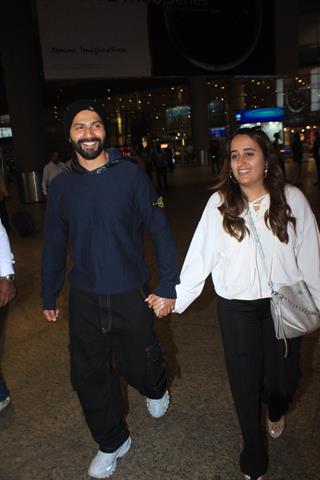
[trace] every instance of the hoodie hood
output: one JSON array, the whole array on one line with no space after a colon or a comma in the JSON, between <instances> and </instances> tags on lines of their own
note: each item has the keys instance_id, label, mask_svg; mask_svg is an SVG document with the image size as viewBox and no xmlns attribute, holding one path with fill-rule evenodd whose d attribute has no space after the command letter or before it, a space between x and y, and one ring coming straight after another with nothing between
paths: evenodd
<instances>
[{"instance_id":1,"label":"hoodie hood","mask_svg":"<svg viewBox=\"0 0 320 480\"><path fill-rule=\"evenodd\" d=\"M108 156L109 158L107 163L101 167L96 168L98 169L92 170L90 171L84 168L80 165L76 156L75 154L73 158L72 160L71 167L72 171L83 175L87 174L91 174L91 175L103 173L105 170L118 164L123 158L120 151L116 148L115 147L111 147L107 150Z\"/></svg>"}]
</instances>

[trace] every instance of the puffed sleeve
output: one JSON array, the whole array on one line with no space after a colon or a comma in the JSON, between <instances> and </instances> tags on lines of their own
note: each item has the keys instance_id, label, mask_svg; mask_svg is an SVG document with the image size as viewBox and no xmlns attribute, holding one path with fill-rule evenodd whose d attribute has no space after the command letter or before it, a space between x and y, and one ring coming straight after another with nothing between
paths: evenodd
<instances>
[{"instance_id":1,"label":"puffed sleeve","mask_svg":"<svg viewBox=\"0 0 320 480\"><path fill-rule=\"evenodd\" d=\"M297 235L297 264L299 269L302 273L303 277L309 288L318 308L320 309L320 237L317 222L309 204L307 200L300 191L297 195L299 202L296 202L296 213L294 212L297 219L296 233Z\"/></svg>"},{"instance_id":2,"label":"puffed sleeve","mask_svg":"<svg viewBox=\"0 0 320 480\"><path fill-rule=\"evenodd\" d=\"M217 208L216 195L215 193L209 200L204 210L194 234L185 259L180 276L180 284L176 286L177 298L175 308L175 312L182 313L201 293L203 289L205 281L208 276L213 270L217 261L217 253L216 244L217 240L216 235L219 212Z\"/></svg>"}]
</instances>

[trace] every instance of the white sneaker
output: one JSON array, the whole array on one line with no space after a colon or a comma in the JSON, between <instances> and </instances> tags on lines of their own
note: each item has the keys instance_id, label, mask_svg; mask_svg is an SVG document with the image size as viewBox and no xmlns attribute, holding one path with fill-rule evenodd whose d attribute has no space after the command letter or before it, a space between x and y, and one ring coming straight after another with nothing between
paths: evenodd
<instances>
[{"instance_id":1,"label":"white sneaker","mask_svg":"<svg viewBox=\"0 0 320 480\"><path fill-rule=\"evenodd\" d=\"M153 399L147 398L146 401L148 410L151 416L155 418L159 418L163 416L166 412L169 406L170 401L170 397L167 389L163 396L159 399Z\"/></svg>"},{"instance_id":2,"label":"white sneaker","mask_svg":"<svg viewBox=\"0 0 320 480\"><path fill-rule=\"evenodd\" d=\"M6 397L3 401L0 401L0 412L6 408L10 402L10 396Z\"/></svg>"},{"instance_id":3,"label":"white sneaker","mask_svg":"<svg viewBox=\"0 0 320 480\"><path fill-rule=\"evenodd\" d=\"M88 475L94 478L103 479L107 478L113 474L116 468L117 459L123 457L127 453L130 448L131 444L131 438L130 437L114 452L110 453L106 453L99 450L98 452L91 462L88 471Z\"/></svg>"}]
</instances>

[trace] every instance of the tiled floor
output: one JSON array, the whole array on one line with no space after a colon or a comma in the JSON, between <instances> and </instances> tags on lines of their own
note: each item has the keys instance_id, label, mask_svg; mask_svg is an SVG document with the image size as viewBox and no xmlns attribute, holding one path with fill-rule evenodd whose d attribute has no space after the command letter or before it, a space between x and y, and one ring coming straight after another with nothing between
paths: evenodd
<instances>
[{"instance_id":1,"label":"tiled floor","mask_svg":"<svg viewBox=\"0 0 320 480\"><path fill-rule=\"evenodd\" d=\"M69 383L69 364L67 342L67 285L64 289L61 299L62 316L56 324L48 324L42 319L39 295L39 268L41 245L41 224L43 205L24 206L32 213L38 225L35 238L20 239L14 231L11 239L16 258L18 296L11 305L6 324L6 335L1 363L11 392L12 403L0 416L0 480L79 480L87 478L86 469L96 449L82 416L78 401ZM123 382L124 395L128 400L128 422L133 441L131 450L119 463L113 478L133 480L234 480L242 478L239 472L238 459L241 439L227 381L220 337L215 314L215 300L210 279L208 279L203 294L183 315L157 322L157 328L168 365L171 386L172 404L166 416L158 420L151 418L147 413L144 398ZM304 339L302 351L302 382L285 433L279 440L269 440L270 466L268 478L274 480L315 480L320 478L320 387L319 383L320 363L319 333ZM211 191L212 175L208 167L177 168L168 178L171 186L165 197L169 219L177 239L181 263L186 252L193 231ZM318 218L320 214L320 188L312 185L315 180L314 164L311 158L303 166L301 187L308 196ZM151 284L156 283L155 261L149 240L146 239L147 261L151 270ZM288 176L293 178L292 164L288 160ZM8 209L17 209L14 197Z\"/></svg>"}]
</instances>

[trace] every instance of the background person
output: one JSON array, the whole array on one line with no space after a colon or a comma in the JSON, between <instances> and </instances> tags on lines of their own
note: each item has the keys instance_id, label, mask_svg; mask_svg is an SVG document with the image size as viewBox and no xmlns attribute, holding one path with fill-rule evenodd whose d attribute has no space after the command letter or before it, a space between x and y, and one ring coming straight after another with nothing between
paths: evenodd
<instances>
[{"instance_id":1,"label":"background person","mask_svg":"<svg viewBox=\"0 0 320 480\"><path fill-rule=\"evenodd\" d=\"M6 231L9 232L11 229L8 213L7 214L6 202L9 195L6 185L5 179L3 175L0 172L0 218L3 225Z\"/></svg>"},{"instance_id":2,"label":"background person","mask_svg":"<svg viewBox=\"0 0 320 480\"><path fill-rule=\"evenodd\" d=\"M317 223L306 199L300 190L286 183L274 154L273 146L265 133L257 129L242 128L236 133L227 144L224 166L214 194L210 198L195 232L181 272L181 282L177 287L177 300L158 299L151 295L147 300L161 319L174 307L178 313L183 312L201 293L206 278L211 274L217 295L218 313L230 385L243 437L243 449L240 456L240 467L246 480L262 479L267 470L268 461L262 428L260 422L260 399L267 403L267 430L273 438L279 437L284 430L286 413L298 386L299 374L299 352L301 337L289 340L289 356L284 358L284 342L276 339L270 308L270 289L267 283L270 277L275 289L304 279L320 309L320 238ZM269 271L267 279L248 221L248 209L250 211L264 251Z\"/></svg>"},{"instance_id":3,"label":"background person","mask_svg":"<svg viewBox=\"0 0 320 480\"><path fill-rule=\"evenodd\" d=\"M153 162L152 162L150 149L147 145L146 147L142 147L141 152L141 156L145 173L148 175L152 183L153 179Z\"/></svg>"},{"instance_id":4,"label":"background person","mask_svg":"<svg viewBox=\"0 0 320 480\"><path fill-rule=\"evenodd\" d=\"M314 158L316 166L317 176L317 181L313 184L316 185L320 185L320 138L319 131L315 131L315 136L312 147L312 154Z\"/></svg>"},{"instance_id":5,"label":"background person","mask_svg":"<svg viewBox=\"0 0 320 480\"><path fill-rule=\"evenodd\" d=\"M211 163L211 170L213 175L218 175L220 171L220 145L218 140L216 139L212 139L210 143L209 152L209 163Z\"/></svg>"},{"instance_id":6,"label":"background person","mask_svg":"<svg viewBox=\"0 0 320 480\"><path fill-rule=\"evenodd\" d=\"M280 134L280 132L277 132L273 134L274 139L273 143L274 147L277 160L278 159L280 167L283 173L284 177L286 176L285 164L283 155L281 151Z\"/></svg>"},{"instance_id":7,"label":"background person","mask_svg":"<svg viewBox=\"0 0 320 480\"><path fill-rule=\"evenodd\" d=\"M147 408L152 416L157 418L164 415L169 405L165 364L154 328L153 311L146 305L148 270L144 261L143 226L148 230L155 248L159 270L159 283L154 292L160 296L175 298L175 286L178 282L177 256L175 243L161 204L149 179L140 166L124 159L116 149L105 150L106 131L104 121L104 113L100 106L88 99L71 104L65 115L66 133L76 153L76 157L71 170L55 179L51 187L46 212L42 269L43 314L46 320L55 322L60 312L55 302L64 282L66 263L66 248L70 238L73 267L70 273L69 321L72 383L77 392L88 426L100 449L90 464L88 474L95 478L104 478L112 474L116 467L117 458L122 457L130 449L131 439L125 422L118 373L113 364L114 357L118 368L130 384L146 397Z\"/></svg>"},{"instance_id":8,"label":"background person","mask_svg":"<svg viewBox=\"0 0 320 480\"><path fill-rule=\"evenodd\" d=\"M294 132L292 139L292 156L294 164L294 176L293 183L298 186L302 185L301 178L302 171L303 153L303 144L300 137L300 133L298 132Z\"/></svg>"},{"instance_id":9,"label":"background person","mask_svg":"<svg viewBox=\"0 0 320 480\"><path fill-rule=\"evenodd\" d=\"M4 324L5 319L7 312L7 304L15 297L16 291L14 280L13 257L11 251L8 237L5 229L0 221L0 340ZM0 413L10 402L10 397L9 392L0 371Z\"/></svg>"},{"instance_id":10,"label":"background person","mask_svg":"<svg viewBox=\"0 0 320 480\"><path fill-rule=\"evenodd\" d=\"M47 197L49 187L53 179L58 175L66 170L66 165L61 161L59 152L55 151L50 155L50 160L45 166L43 170L42 183L42 190L45 197Z\"/></svg>"},{"instance_id":11,"label":"background person","mask_svg":"<svg viewBox=\"0 0 320 480\"><path fill-rule=\"evenodd\" d=\"M160 144L156 144L151 153L151 158L156 172L157 180L157 185L158 193L161 193L168 188L167 175L167 169L168 165L167 163L166 156L162 150Z\"/></svg>"},{"instance_id":12,"label":"background person","mask_svg":"<svg viewBox=\"0 0 320 480\"><path fill-rule=\"evenodd\" d=\"M171 146L167 146L167 147L163 149L163 151L166 161L166 163L170 172L174 172L175 164L174 165L173 153L173 149Z\"/></svg>"}]
</instances>

